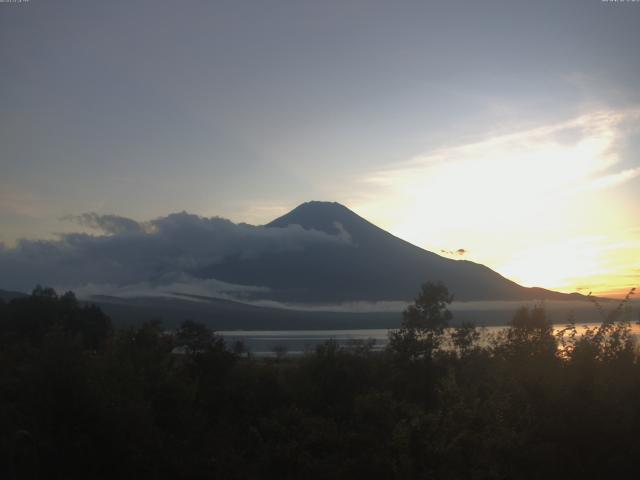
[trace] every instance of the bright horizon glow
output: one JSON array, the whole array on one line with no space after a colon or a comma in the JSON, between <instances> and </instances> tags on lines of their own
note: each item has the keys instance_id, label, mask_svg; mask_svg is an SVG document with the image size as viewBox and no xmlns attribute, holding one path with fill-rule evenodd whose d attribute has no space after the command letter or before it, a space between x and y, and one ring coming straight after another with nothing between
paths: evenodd
<instances>
[{"instance_id":1,"label":"bright horizon glow","mask_svg":"<svg viewBox=\"0 0 640 480\"><path fill-rule=\"evenodd\" d=\"M594 112L569 121L515 133L495 136L479 142L443 148L365 177L362 183L376 188L376 197L365 197L357 204L356 211L380 224L399 237L437 253L464 248L468 253L464 258L484 264L522 285L543 287L560 291L605 294L623 294L639 281L640 240L637 219L629 205L611 193L640 176L640 168L625 168L619 146L625 129L639 127L639 110L631 110Z\"/></svg>"}]
</instances>

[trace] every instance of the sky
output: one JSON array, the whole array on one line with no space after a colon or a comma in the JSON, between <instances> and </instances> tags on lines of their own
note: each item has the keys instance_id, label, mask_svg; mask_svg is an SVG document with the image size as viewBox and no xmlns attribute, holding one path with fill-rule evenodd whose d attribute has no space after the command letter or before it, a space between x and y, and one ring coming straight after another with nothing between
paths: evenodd
<instances>
[{"instance_id":1,"label":"sky","mask_svg":"<svg viewBox=\"0 0 640 480\"><path fill-rule=\"evenodd\" d=\"M236 222L264 224L307 200L337 201L398 236L436 253L479 262L522 284L566 291L620 292L640 283L640 88L640 54L640 2L562 1L377 2L373 1L73 1L31 0L19 3L0 3L0 200L0 253L13 252L19 239L54 239L65 233L92 231L82 214L114 215L145 223L182 210L205 217L220 216Z\"/></svg>"}]
</instances>

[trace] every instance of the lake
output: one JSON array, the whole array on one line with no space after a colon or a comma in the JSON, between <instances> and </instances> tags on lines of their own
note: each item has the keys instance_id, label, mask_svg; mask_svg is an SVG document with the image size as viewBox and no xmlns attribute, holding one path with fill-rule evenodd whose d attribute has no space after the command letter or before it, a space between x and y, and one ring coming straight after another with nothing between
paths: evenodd
<instances>
[{"instance_id":1,"label":"lake","mask_svg":"<svg viewBox=\"0 0 640 480\"><path fill-rule=\"evenodd\" d=\"M216 332L223 336L228 345L232 346L236 341L242 341L255 357L266 357L275 356L276 351L284 352L288 355L301 355L306 351L330 339L337 341L340 345L345 345L352 341L371 339L375 341L374 349L381 350L387 345L389 329L354 329L350 330L304 330L224 331ZM507 327L501 326L489 326L480 328L484 335L498 332ZM584 323L576 325L579 333L590 327L596 327L598 323ZM636 339L640 334L640 325L632 323L632 331ZM567 324L557 324L553 326L555 331L564 328Z\"/></svg>"}]
</instances>

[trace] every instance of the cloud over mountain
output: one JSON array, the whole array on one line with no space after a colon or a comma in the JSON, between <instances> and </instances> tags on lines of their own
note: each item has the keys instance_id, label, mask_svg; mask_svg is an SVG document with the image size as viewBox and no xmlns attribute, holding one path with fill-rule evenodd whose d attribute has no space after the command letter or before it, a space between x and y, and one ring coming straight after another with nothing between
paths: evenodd
<instances>
[{"instance_id":1,"label":"cloud over mountain","mask_svg":"<svg viewBox=\"0 0 640 480\"><path fill-rule=\"evenodd\" d=\"M60 235L57 240L20 240L14 248L0 247L0 287L9 289L30 290L35 282L66 288L77 288L91 284L120 286L140 284L163 285L188 282L198 270L230 258L239 260L254 259L266 254L299 252L316 245L349 246L350 241L347 235L340 233L335 235L294 225L283 228L262 227L235 223L219 217L206 218L183 212L172 214L146 222L140 222L124 217L86 213L76 217L68 217L83 226L99 230L100 234L74 233Z\"/></svg>"},{"instance_id":2,"label":"cloud over mountain","mask_svg":"<svg viewBox=\"0 0 640 480\"><path fill-rule=\"evenodd\" d=\"M107 234L116 234L141 233L145 231L144 226L137 221L124 217L110 214L102 215L93 212L90 212L75 216L64 217L69 220L75 221L81 225L102 231Z\"/></svg>"}]
</instances>

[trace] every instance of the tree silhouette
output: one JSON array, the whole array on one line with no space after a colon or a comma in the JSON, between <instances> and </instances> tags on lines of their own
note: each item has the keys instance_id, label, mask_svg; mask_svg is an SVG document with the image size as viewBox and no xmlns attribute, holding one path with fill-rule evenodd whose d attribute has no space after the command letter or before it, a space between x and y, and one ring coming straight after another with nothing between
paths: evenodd
<instances>
[{"instance_id":1,"label":"tree silhouette","mask_svg":"<svg viewBox=\"0 0 640 480\"><path fill-rule=\"evenodd\" d=\"M448 325L453 316L447 307L453 301L453 297L449 292L446 286L440 282L436 283L428 282L422 285L420 293L413 303L403 313L403 323L399 330L391 332L389 340L391 350L411 358L424 357L431 357L432 353L441 343L444 330Z\"/></svg>"}]
</instances>

